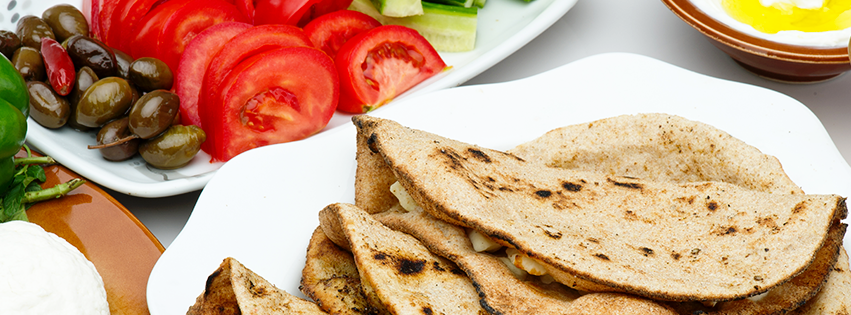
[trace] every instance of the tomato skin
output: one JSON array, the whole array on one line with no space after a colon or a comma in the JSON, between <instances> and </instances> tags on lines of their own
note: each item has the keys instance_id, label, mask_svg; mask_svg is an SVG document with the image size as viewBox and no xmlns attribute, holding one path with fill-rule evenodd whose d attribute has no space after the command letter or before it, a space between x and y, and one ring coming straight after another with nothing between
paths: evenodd
<instances>
[{"instance_id":1,"label":"tomato skin","mask_svg":"<svg viewBox=\"0 0 851 315\"><path fill-rule=\"evenodd\" d=\"M253 16L255 25L268 24L282 24L293 25L302 27L311 20L319 16L332 12L346 9L351 4L352 0L255 0L254 5Z\"/></svg>"},{"instance_id":2,"label":"tomato skin","mask_svg":"<svg viewBox=\"0 0 851 315\"><path fill-rule=\"evenodd\" d=\"M222 94L221 85L227 76L240 62L257 54L270 50L283 47L296 46L312 47L310 40L299 27L288 25L270 25L255 26L244 31L222 45L222 49L211 59L209 66L204 76L201 92L199 96L199 104L198 113L204 126L204 115L214 115L205 109L212 104L221 103ZM206 141L203 147L204 151L211 153L216 150L211 141Z\"/></svg>"},{"instance_id":3,"label":"tomato skin","mask_svg":"<svg viewBox=\"0 0 851 315\"><path fill-rule=\"evenodd\" d=\"M317 17L304 26L304 31L316 48L321 49L334 59L337 52L343 44L356 35L377 27L381 26L381 23L372 17L360 12L351 10L340 10Z\"/></svg>"},{"instance_id":4,"label":"tomato skin","mask_svg":"<svg viewBox=\"0 0 851 315\"><path fill-rule=\"evenodd\" d=\"M180 117L182 125L194 125L202 127L198 109L199 96L203 83L203 79L211 60L221 47L221 43L226 42L235 36L251 27L249 23L233 22L224 22L208 28L200 33L186 46L177 69L174 85L175 93L180 97Z\"/></svg>"},{"instance_id":5,"label":"tomato skin","mask_svg":"<svg viewBox=\"0 0 851 315\"><path fill-rule=\"evenodd\" d=\"M117 42L117 46L113 46L122 51L129 52L131 51L131 42L134 36L130 36L137 22L143 18L152 8L153 6L158 0L121 0L123 5L119 7L120 11L119 15L121 18L120 23L113 22L114 26L109 35L110 38L115 38L115 42Z\"/></svg>"},{"instance_id":6,"label":"tomato skin","mask_svg":"<svg viewBox=\"0 0 851 315\"><path fill-rule=\"evenodd\" d=\"M217 114L205 118L215 118L203 121L208 137L207 142L212 142L216 148L212 154L214 160L226 161L243 152L261 146L298 140L305 138L318 132L327 125L334 112L339 95L339 82L333 61L326 54L312 47L284 47L258 54L241 62L231 73L222 92L227 94L222 103L212 105L210 109Z\"/></svg>"},{"instance_id":7,"label":"tomato skin","mask_svg":"<svg viewBox=\"0 0 851 315\"><path fill-rule=\"evenodd\" d=\"M400 94L426 79L446 69L446 64L430 44L417 31L403 26L393 25L385 25L360 34L352 38L341 47L335 59L341 83L341 93L338 110L356 114L369 112L385 104ZM404 48L400 53L405 55L400 58L399 48Z\"/></svg>"},{"instance_id":8,"label":"tomato skin","mask_svg":"<svg viewBox=\"0 0 851 315\"><path fill-rule=\"evenodd\" d=\"M235 4L237 8L249 21L249 23L254 24L254 17L255 11L254 0L235 0Z\"/></svg>"},{"instance_id":9,"label":"tomato skin","mask_svg":"<svg viewBox=\"0 0 851 315\"><path fill-rule=\"evenodd\" d=\"M210 26L225 22L239 22L248 23L247 19L237 10L235 6L222 0L195 0L176 11L164 25L159 40L159 59L166 63L172 70L176 72L182 54L187 44L199 33ZM170 1L163 5L169 5Z\"/></svg>"},{"instance_id":10,"label":"tomato skin","mask_svg":"<svg viewBox=\"0 0 851 315\"><path fill-rule=\"evenodd\" d=\"M176 11L194 0L170 0L155 7L138 21L134 28L133 34L135 34L130 46L131 50L123 50L130 54L136 59L143 57L153 57L158 58L159 54L158 50L160 34L169 17L173 16Z\"/></svg>"}]
</instances>

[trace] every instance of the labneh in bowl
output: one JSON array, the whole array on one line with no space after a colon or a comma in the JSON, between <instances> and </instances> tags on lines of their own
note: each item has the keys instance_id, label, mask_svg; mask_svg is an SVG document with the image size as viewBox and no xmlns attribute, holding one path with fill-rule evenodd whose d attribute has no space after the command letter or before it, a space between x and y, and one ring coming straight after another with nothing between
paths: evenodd
<instances>
[{"instance_id":1,"label":"labneh in bowl","mask_svg":"<svg viewBox=\"0 0 851 315\"><path fill-rule=\"evenodd\" d=\"M730 56L733 60L746 69L760 76L777 81L796 83L816 83L836 77L851 69L847 42L843 47L828 47L824 48L811 46L793 45L756 37L731 27L709 15L696 6L692 0L662 0L666 6L683 20L709 38L711 43Z\"/></svg>"}]
</instances>

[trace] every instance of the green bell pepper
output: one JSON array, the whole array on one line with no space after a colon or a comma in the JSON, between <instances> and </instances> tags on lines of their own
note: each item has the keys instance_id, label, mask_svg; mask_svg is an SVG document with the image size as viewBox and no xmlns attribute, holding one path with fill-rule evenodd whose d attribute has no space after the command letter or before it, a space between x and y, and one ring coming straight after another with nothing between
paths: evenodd
<instances>
[{"instance_id":1,"label":"green bell pepper","mask_svg":"<svg viewBox=\"0 0 851 315\"><path fill-rule=\"evenodd\" d=\"M20 151L26 139L27 125L26 119L22 112L5 100L0 97L0 195L4 194L10 182L15 173L15 168L13 160L15 154Z\"/></svg>"},{"instance_id":2,"label":"green bell pepper","mask_svg":"<svg viewBox=\"0 0 851 315\"><path fill-rule=\"evenodd\" d=\"M21 111L24 117L28 117L29 111L29 92L25 81L13 64L4 55L0 63L0 98L8 102Z\"/></svg>"}]
</instances>

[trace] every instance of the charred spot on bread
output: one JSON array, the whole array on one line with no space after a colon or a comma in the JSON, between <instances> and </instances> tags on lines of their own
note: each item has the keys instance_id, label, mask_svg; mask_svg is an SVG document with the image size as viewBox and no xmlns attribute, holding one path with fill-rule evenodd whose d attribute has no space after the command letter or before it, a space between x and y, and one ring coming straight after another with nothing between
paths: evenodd
<instances>
[{"instance_id":1,"label":"charred spot on bread","mask_svg":"<svg viewBox=\"0 0 851 315\"><path fill-rule=\"evenodd\" d=\"M611 183L616 186L632 189L643 189L643 185L639 183L635 183L623 182L617 181L611 178L607 178L607 181Z\"/></svg>"},{"instance_id":2,"label":"charred spot on bread","mask_svg":"<svg viewBox=\"0 0 851 315\"><path fill-rule=\"evenodd\" d=\"M468 147L467 152L471 153L472 157L473 157L485 163L492 163L492 161L490 157L482 151L478 149L474 148L469 148Z\"/></svg>"},{"instance_id":3,"label":"charred spot on bread","mask_svg":"<svg viewBox=\"0 0 851 315\"><path fill-rule=\"evenodd\" d=\"M565 190L572 192L578 192L583 188L582 184L578 184L570 182L564 182L563 181L562 186ZM585 180L581 180L582 183L585 183Z\"/></svg>"}]
</instances>

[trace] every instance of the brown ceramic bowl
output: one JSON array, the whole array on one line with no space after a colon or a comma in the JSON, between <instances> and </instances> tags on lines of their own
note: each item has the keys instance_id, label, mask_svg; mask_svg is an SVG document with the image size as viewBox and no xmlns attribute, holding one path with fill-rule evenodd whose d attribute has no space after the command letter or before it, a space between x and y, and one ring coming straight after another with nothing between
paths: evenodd
<instances>
[{"instance_id":1,"label":"brown ceramic bowl","mask_svg":"<svg viewBox=\"0 0 851 315\"><path fill-rule=\"evenodd\" d=\"M116 200L93 183L88 182L63 197L34 204L27 212L30 221L63 238L76 247L94 264L103 279L111 315L149 315L146 298L147 280L154 265L165 249L149 230L128 210ZM60 165L53 165L44 167L46 180L41 187L49 187L81 176ZM23 157L27 154L23 151L16 156Z\"/></svg>"},{"instance_id":2,"label":"brown ceramic bowl","mask_svg":"<svg viewBox=\"0 0 851 315\"><path fill-rule=\"evenodd\" d=\"M813 83L831 79L851 69L851 64L847 47L835 48L817 48L784 44L754 37L738 31L714 19L699 9L689 0L662 0L665 5L687 23L709 38L711 43L726 53L739 64L746 69L756 74L770 79L787 82L804 83Z\"/></svg>"}]
</instances>

